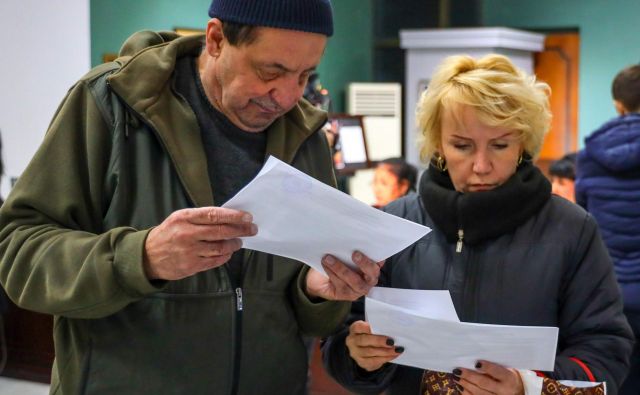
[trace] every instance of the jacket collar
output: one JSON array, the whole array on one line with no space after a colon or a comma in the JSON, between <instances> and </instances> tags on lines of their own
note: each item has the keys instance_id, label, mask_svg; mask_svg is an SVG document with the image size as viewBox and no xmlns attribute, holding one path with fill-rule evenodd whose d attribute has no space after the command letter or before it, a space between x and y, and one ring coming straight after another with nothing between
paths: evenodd
<instances>
[{"instance_id":1,"label":"jacket collar","mask_svg":"<svg viewBox=\"0 0 640 395\"><path fill-rule=\"evenodd\" d=\"M199 128L195 115L186 101L176 95L173 89L173 73L177 58L186 55L200 53L203 35L180 37L150 32L141 32L129 39L121 52L122 57L116 61L122 64L121 69L110 76L108 82L115 93L149 126L154 130L171 158L188 195L196 207L213 205L213 195L207 171L207 160L203 147ZM293 109L273 123L267 130L267 156L272 155L290 164L303 142L326 122L327 116L325 112L316 109L306 101L302 100Z\"/></svg>"},{"instance_id":2,"label":"jacket collar","mask_svg":"<svg viewBox=\"0 0 640 395\"><path fill-rule=\"evenodd\" d=\"M451 243L460 237L459 230L463 230L463 239L465 243L473 245L511 232L539 211L551 196L551 185L544 175L529 161L524 161L513 176L503 184L490 191L466 193L456 192L447 171L441 172L432 165L424 172L420 182L420 195L426 210L436 225Z\"/></svg>"}]
</instances>

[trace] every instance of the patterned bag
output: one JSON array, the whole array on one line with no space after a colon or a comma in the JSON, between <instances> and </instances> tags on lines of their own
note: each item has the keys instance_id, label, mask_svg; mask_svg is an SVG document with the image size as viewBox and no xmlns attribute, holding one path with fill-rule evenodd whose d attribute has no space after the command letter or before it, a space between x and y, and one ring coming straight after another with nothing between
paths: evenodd
<instances>
[{"instance_id":1,"label":"patterned bag","mask_svg":"<svg viewBox=\"0 0 640 395\"><path fill-rule=\"evenodd\" d=\"M420 392L421 395L459 395L461 392L453 374L448 373L425 370L422 380ZM591 387L575 387L565 385L558 381L547 378L543 378L541 395L606 395L605 384L601 383Z\"/></svg>"},{"instance_id":2,"label":"patterned bag","mask_svg":"<svg viewBox=\"0 0 640 395\"><path fill-rule=\"evenodd\" d=\"M605 387L604 383L599 383L598 385L590 387L579 387L567 386L555 380L547 378L543 378L543 382L541 395L605 395L606 393Z\"/></svg>"},{"instance_id":3,"label":"patterned bag","mask_svg":"<svg viewBox=\"0 0 640 395\"><path fill-rule=\"evenodd\" d=\"M454 379L454 375L450 373L438 372L437 371L425 370L422 381L420 393L422 395L459 395L461 392L457 383Z\"/></svg>"}]
</instances>

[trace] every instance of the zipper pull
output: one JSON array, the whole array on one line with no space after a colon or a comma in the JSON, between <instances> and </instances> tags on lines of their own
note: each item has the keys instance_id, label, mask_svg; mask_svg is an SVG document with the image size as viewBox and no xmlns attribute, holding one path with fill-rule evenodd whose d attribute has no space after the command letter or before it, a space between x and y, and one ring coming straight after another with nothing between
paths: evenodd
<instances>
[{"instance_id":1,"label":"zipper pull","mask_svg":"<svg viewBox=\"0 0 640 395\"><path fill-rule=\"evenodd\" d=\"M240 288L236 288L235 290L237 298L237 311L242 311L243 309L243 300L242 289Z\"/></svg>"},{"instance_id":2,"label":"zipper pull","mask_svg":"<svg viewBox=\"0 0 640 395\"><path fill-rule=\"evenodd\" d=\"M463 243L464 233L463 229L459 229L458 232L458 240L456 246L456 251L457 253L461 253L462 251Z\"/></svg>"}]
</instances>

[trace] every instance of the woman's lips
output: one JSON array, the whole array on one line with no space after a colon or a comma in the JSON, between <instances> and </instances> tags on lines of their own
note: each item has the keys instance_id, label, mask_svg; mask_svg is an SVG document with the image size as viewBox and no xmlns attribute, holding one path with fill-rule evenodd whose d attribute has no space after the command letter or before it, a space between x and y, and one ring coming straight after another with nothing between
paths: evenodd
<instances>
[{"instance_id":1,"label":"woman's lips","mask_svg":"<svg viewBox=\"0 0 640 395\"><path fill-rule=\"evenodd\" d=\"M471 191L484 191L493 189L496 186L493 184L472 184L467 188Z\"/></svg>"}]
</instances>

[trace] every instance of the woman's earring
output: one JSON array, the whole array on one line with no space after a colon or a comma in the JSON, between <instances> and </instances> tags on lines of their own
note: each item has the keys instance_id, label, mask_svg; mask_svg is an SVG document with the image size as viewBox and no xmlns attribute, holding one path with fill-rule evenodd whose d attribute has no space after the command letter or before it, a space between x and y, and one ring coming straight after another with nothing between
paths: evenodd
<instances>
[{"instance_id":1,"label":"woman's earring","mask_svg":"<svg viewBox=\"0 0 640 395\"><path fill-rule=\"evenodd\" d=\"M523 160L523 155L521 154L518 159L517 164L517 166L520 166L522 164Z\"/></svg>"},{"instance_id":2,"label":"woman's earring","mask_svg":"<svg viewBox=\"0 0 640 395\"><path fill-rule=\"evenodd\" d=\"M441 172L445 172L447 169L446 161L442 156L438 156L436 159L436 166Z\"/></svg>"}]
</instances>

